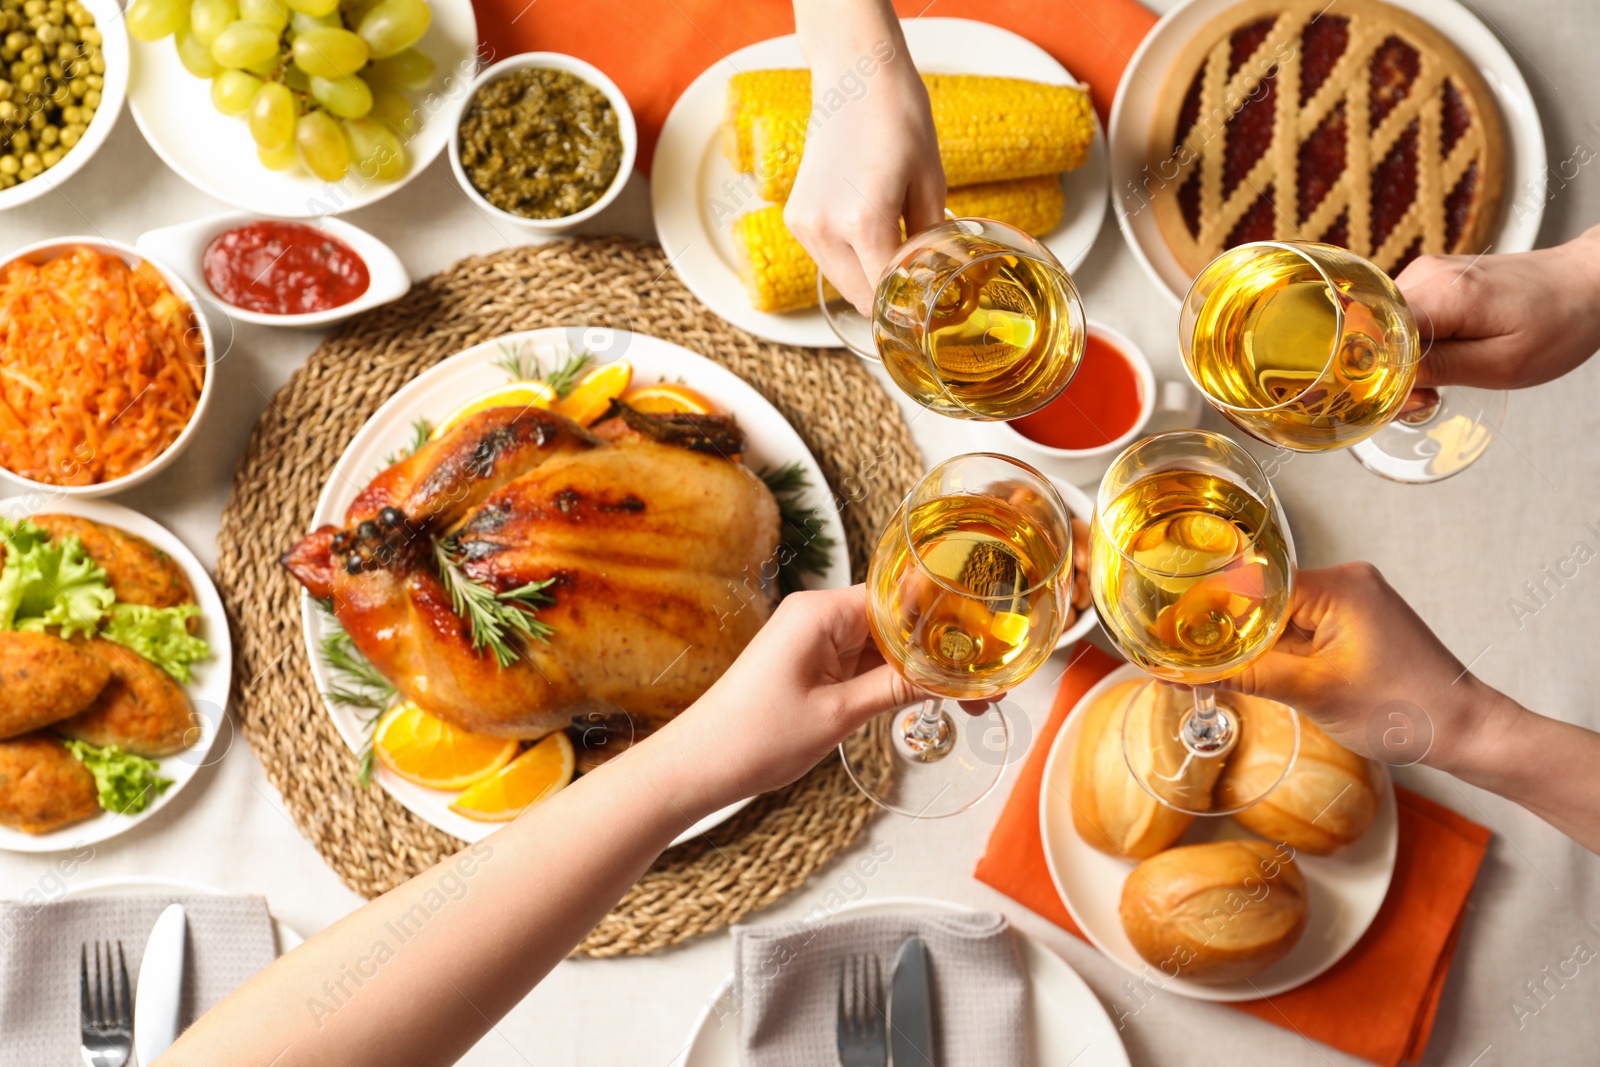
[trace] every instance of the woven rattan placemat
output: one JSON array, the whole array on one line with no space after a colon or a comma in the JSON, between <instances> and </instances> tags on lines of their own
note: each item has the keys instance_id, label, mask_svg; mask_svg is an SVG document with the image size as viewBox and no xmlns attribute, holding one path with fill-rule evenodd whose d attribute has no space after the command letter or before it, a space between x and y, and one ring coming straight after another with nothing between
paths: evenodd
<instances>
[{"instance_id":1,"label":"woven rattan placemat","mask_svg":"<svg viewBox=\"0 0 1600 1067\"><path fill-rule=\"evenodd\" d=\"M271 401L238 468L221 525L217 579L235 636L234 713L298 827L349 887L371 898L454 852L462 843L407 811L380 788L356 785L357 762L331 724L309 669L300 627L299 588L278 563L279 555L307 530L317 497L348 442L381 404L422 370L455 353L508 332L552 326L622 327L682 345L733 370L769 399L807 442L840 502L854 574L861 577L877 533L920 473L917 452L894 403L854 357L765 343L721 320L685 290L658 247L618 238L572 240L469 258L417 284L404 299L351 321L322 344ZM837 759L829 759L786 790L760 798L720 828L665 853L580 946L579 953L598 956L649 952L726 925L785 896L856 837L875 808L848 780Z\"/></svg>"}]
</instances>

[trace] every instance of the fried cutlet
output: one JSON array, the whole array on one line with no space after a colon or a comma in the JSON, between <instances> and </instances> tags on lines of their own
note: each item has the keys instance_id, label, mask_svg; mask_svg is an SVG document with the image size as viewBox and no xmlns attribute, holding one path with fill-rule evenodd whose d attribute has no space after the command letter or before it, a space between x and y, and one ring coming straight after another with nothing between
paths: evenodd
<instances>
[{"instance_id":1,"label":"fried cutlet","mask_svg":"<svg viewBox=\"0 0 1600 1067\"><path fill-rule=\"evenodd\" d=\"M99 637L86 641L79 647L109 668L110 680L87 709L53 726L60 734L101 747L114 744L136 755L155 759L184 750L198 735L196 718L184 689L160 667L131 650Z\"/></svg>"},{"instance_id":2,"label":"fried cutlet","mask_svg":"<svg viewBox=\"0 0 1600 1067\"><path fill-rule=\"evenodd\" d=\"M142 538L121 529L76 515L58 514L39 514L31 517L31 522L49 532L52 538L78 536L91 560L106 571L108 584L119 602L161 608L196 602L190 580L174 559Z\"/></svg>"},{"instance_id":3,"label":"fried cutlet","mask_svg":"<svg viewBox=\"0 0 1600 1067\"><path fill-rule=\"evenodd\" d=\"M111 674L107 664L54 634L10 631L0 631L0 738L15 737L65 719L85 709L107 683Z\"/></svg>"},{"instance_id":4,"label":"fried cutlet","mask_svg":"<svg viewBox=\"0 0 1600 1067\"><path fill-rule=\"evenodd\" d=\"M38 732L0 742L0 824L32 834L43 834L98 814L97 787L92 773L71 755L60 741L46 733Z\"/></svg>"}]
</instances>

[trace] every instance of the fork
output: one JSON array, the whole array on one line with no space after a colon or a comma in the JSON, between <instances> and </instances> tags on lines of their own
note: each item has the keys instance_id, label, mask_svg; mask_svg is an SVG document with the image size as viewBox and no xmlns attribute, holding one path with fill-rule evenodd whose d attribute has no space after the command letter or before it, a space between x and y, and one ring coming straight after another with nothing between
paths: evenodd
<instances>
[{"instance_id":1,"label":"fork","mask_svg":"<svg viewBox=\"0 0 1600 1067\"><path fill-rule=\"evenodd\" d=\"M118 976L112 974L111 943L96 943L93 997L91 1001L87 942L82 946L80 958L80 1009L82 1040L81 1054L85 1067L125 1067L130 1057L132 1042L132 996L122 943L116 943Z\"/></svg>"},{"instance_id":2,"label":"fork","mask_svg":"<svg viewBox=\"0 0 1600 1067\"><path fill-rule=\"evenodd\" d=\"M848 961L840 960L837 1008L837 1047L841 1067L887 1067L888 1057L881 965L875 956L871 961L871 989L868 988L868 964L861 956L851 956Z\"/></svg>"}]
</instances>

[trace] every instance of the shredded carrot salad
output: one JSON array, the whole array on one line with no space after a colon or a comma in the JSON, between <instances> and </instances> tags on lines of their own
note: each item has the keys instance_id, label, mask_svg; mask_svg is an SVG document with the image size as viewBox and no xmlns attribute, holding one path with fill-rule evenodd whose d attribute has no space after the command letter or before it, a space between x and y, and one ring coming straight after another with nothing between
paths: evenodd
<instances>
[{"instance_id":1,"label":"shredded carrot salad","mask_svg":"<svg viewBox=\"0 0 1600 1067\"><path fill-rule=\"evenodd\" d=\"M88 485L136 472L176 441L195 411L206 374L204 341L194 312L146 262L132 270L119 258L82 247L43 264L14 261L0 269L0 466L32 480L59 485Z\"/></svg>"}]
</instances>

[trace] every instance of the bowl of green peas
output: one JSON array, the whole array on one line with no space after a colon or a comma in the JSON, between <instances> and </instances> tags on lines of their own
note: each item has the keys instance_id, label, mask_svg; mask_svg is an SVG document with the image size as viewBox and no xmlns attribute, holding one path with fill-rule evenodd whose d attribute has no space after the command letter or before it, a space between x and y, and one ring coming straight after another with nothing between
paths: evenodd
<instances>
[{"instance_id":1,"label":"bowl of green peas","mask_svg":"<svg viewBox=\"0 0 1600 1067\"><path fill-rule=\"evenodd\" d=\"M117 0L0 0L0 210L24 204L54 189L82 168L108 137L122 109L128 81L129 46Z\"/></svg>"}]
</instances>

